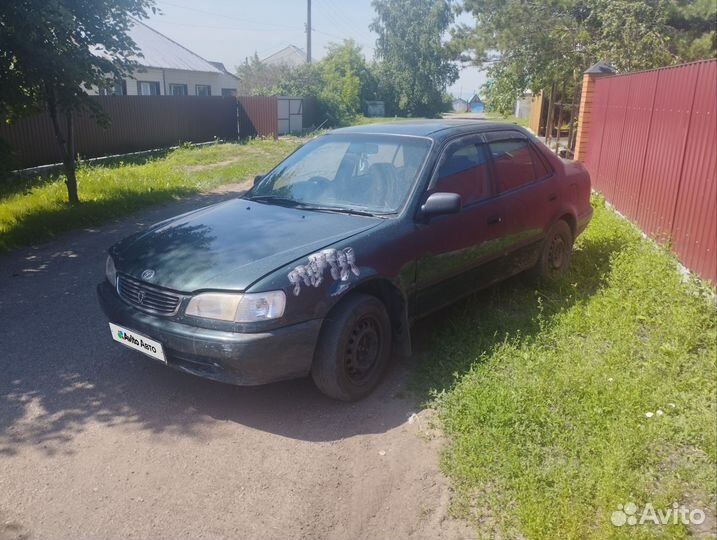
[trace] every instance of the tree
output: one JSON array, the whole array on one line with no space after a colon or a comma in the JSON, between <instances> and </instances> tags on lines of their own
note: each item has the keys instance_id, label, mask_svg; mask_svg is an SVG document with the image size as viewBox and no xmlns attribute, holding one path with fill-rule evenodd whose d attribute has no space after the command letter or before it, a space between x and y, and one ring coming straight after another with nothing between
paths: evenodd
<instances>
[{"instance_id":1,"label":"tree","mask_svg":"<svg viewBox=\"0 0 717 540\"><path fill-rule=\"evenodd\" d=\"M507 104L528 88L536 92L556 84L562 92L570 94L578 87L583 71L598 60L607 61L619 71L633 71L688 61L715 55L715 3L710 0L535 0L528 4L521 0L464 0L461 9L474 15L475 26L461 25L453 29L450 47L457 57L487 68L490 83L486 88L488 105L504 113Z\"/></svg>"},{"instance_id":2,"label":"tree","mask_svg":"<svg viewBox=\"0 0 717 540\"><path fill-rule=\"evenodd\" d=\"M334 43L329 44L327 54L319 63L304 64L293 67L283 65L275 66L262 63L256 55L251 61L237 67L237 72L242 81L243 91L256 95L315 96L322 113L326 116L329 125L340 125L348 123L352 118L361 112L361 104L363 100L373 97L375 89L374 81L359 46L352 40L346 40L340 44Z\"/></svg>"},{"instance_id":3,"label":"tree","mask_svg":"<svg viewBox=\"0 0 717 540\"><path fill-rule=\"evenodd\" d=\"M370 96L371 89L373 85L372 77L361 51L361 47L356 44L353 40L349 39L340 44L329 44L327 56L320 62L320 67L323 85L320 93L320 97L326 108L331 122L338 125L347 122L361 112L362 101Z\"/></svg>"},{"instance_id":4,"label":"tree","mask_svg":"<svg viewBox=\"0 0 717 540\"><path fill-rule=\"evenodd\" d=\"M443 44L443 37L455 19L449 0L373 0L372 4L376 12L376 17L369 27L378 34L376 50L377 63L375 68L379 94L387 101L387 109L393 113L412 116L432 116L443 110L445 104L443 97L445 89L458 78L458 67L451 61L450 52Z\"/></svg>"},{"instance_id":5,"label":"tree","mask_svg":"<svg viewBox=\"0 0 717 540\"><path fill-rule=\"evenodd\" d=\"M281 77L271 90L270 95L311 96L319 97L323 84L321 70L319 64L303 64L290 68L286 68Z\"/></svg>"},{"instance_id":6,"label":"tree","mask_svg":"<svg viewBox=\"0 0 717 540\"><path fill-rule=\"evenodd\" d=\"M669 3L667 24L669 28L673 29L672 36L672 46L677 57L685 61L694 60L717 56L717 5L714 0L674 0Z\"/></svg>"},{"instance_id":7,"label":"tree","mask_svg":"<svg viewBox=\"0 0 717 540\"><path fill-rule=\"evenodd\" d=\"M497 112L505 116L512 114L515 110L516 96L520 89L527 88L525 72L513 64L504 64L500 63L491 67L489 71L490 76L483 87L484 100L486 109L493 112Z\"/></svg>"},{"instance_id":8,"label":"tree","mask_svg":"<svg viewBox=\"0 0 717 540\"><path fill-rule=\"evenodd\" d=\"M291 70L290 66L267 64L261 61L256 52L250 60L247 58L244 64L237 66L236 70L237 76L241 79L242 92L249 95L272 95L276 86L284 79L286 78Z\"/></svg>"},{"instance_id":9,"label":"tree","mask_svg":"<svg viewBox=\"0 0 717 540\"><path fill-rule=\"evenodd\" d=\"M146 18L148 9L154 11L153 0L104 0L100 2L89 2L85 0L23 0L0 3L0 91L0 111L3 121L9 122L21 116L46 108L51 118L56 140L61 149L69 201L74 204L79 203L75 172L76 166L73 138L73 113L88 111L100 121L107 120L98 105L85 91L95 87L108 87L128 74L137 63L132 59L140 54L127 32L132 23L132 17Z\"/></svg>"}]
</instances>

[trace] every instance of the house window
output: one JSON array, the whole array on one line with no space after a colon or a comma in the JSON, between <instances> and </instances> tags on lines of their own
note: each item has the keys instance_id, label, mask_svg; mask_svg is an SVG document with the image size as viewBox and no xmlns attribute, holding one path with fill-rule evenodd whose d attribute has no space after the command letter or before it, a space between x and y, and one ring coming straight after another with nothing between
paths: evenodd
<instances>
[{"instance_id":1,"label":"house window","mask_svg":"<svg viewBox=\"0 0 717 540\"><path fill-rule=\"evenodd\" d=\"M99 89L99 95L127 95L126 85L126 81L122 80L116 82L109 86L103 87Z\"/></svg>"},{"instance_id":2,"label":"house window","mask_svg":"<svg viewBox=\"0 0 717 540\"><path fill-rule=\"evenodd\" d=\"M197 96L211 96L211 86L209 85L199 85L199 84L195 86L195 92Z\"/></svg>"},{"instance_id":3,"label":"house window","mask_svg":"<svg viewBox=\"0 0 717 540\"><path fill-rule=\"evenodd\" d=\"M99 95L127 95L126 86L126 81L122 80L109 85L110 86L105 86L98 89Z\"/></svg>"},{"instance_id":4,"label":"house window","mask_svg":"<svg viewBox=\"0 0 717 540\"><path fill-rule=\"evenodd\" d=\"M236 97L237 95L237 90L234 88L222 88L221 91L221 95L224 96L229 96Z\"/></svg>"},{"instance_id":5,"label":"house window","mask_svg":"<svg viewBox=\"0 0 717 540\"><path fill-rule=\"evenodd\" d=\"M160 83L153 81L137 81L137 91L138 95L146 96L155 95L160 95Z\"/></svg>"},{"instance_id":6,"label":"house window","mask_svg":"<svg viewBox=\"0 0 717 540\"><path fill-rule=\"evenodd\" d=\"M186 84L178 84L171 83L169 86L169 94L175 96L184 96L188 95L188 90Z\"/></svg>"}]
</instances>

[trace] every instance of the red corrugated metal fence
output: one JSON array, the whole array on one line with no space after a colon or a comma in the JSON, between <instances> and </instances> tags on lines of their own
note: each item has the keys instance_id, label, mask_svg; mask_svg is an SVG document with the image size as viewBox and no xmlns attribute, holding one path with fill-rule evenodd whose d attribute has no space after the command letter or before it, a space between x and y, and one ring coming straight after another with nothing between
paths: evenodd
<instances>
[{"instance_id":1,"label":"red corrugated metal fence","mask_svg":"<svg viewBox=\"0 0 717 540\"><path fill-rule=\"evenodd\" d=\"M710 60L644 72L604 77L596 81L586 162L595 188L622 213L635 222L648 234L662 242L671 240L678 257L689 268L717 284L717 60Z\"/></svg>"},{"instance_id":2,"label":"red corrugated metal fence","mask_svg":"<svg viewBox=\"0 0 717 540\"><path fill-rule=\"evenodd\" d=\"M84 158L88 158L147 150L172 146L182 142L204 142L216 139L237 139L237 106L235 97L173 96L97 96L93 97L110 119L110 126L103 129L89 113L75 114L74 119L75 149ZM45 112L23 118L12 124L0 123L0 136L8 145L12 153L12 166L20 168L56 163L61 160L61 154L55 139L49 114Z\"/></svg>"}]
</instances>

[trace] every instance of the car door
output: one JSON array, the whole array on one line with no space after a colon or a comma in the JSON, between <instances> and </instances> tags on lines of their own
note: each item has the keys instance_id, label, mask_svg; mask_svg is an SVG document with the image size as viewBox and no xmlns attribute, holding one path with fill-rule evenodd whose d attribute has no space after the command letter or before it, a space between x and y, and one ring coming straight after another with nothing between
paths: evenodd
<instances>
[{"instance_id":1,"label":"car door","mask_svg":"<svg viewBox=\"0 0 717 540\"><path fill-rule=\"evenodd\" d=\"M504 224L506 252L501 270L505 277L515 274L533 265L539 254L542 240L559 203L559 197L553 171L548 162L540 156L530 139L524 134L515 130L487 132L485 136L491 155L498 199L502 201L505 209L505 219Z\"/></svg>"},{"instance_id":2,"label":"car door","mask_svg":"<svg viewBox=\"0 0 717 540\"><path fill-rule=\"evenodd\" d=\"M502 251L501 243L504 235L504 210L501 201L495 197L495 189L490 172L490 158L487 146L479 134L451 141L442 152L423 200L433 193L446 192L460 194L463 206L459 213L432 218L429 223L419 223L416 230L417 240L416 284L418 312L424 314L444 306L473 291L482 283L486 283L495 279L493 269Z\"/></svg>"}]
</instances>

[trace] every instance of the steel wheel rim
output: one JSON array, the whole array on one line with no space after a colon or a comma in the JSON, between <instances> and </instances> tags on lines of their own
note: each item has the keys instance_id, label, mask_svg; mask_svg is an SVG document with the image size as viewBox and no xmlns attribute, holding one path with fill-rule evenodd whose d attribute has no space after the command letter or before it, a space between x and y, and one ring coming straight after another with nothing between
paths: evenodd
<instances>
[{"instance_id":1,"label":"steel wheel rim","mask_svg":"<svg viewBox=\"0 0 717 540\"><path fill-rule=\"evenodd\" d=\"M564 265L565 253L565 242L561 235L556 235L552 240L548 255L548 259L551 265L552 269L557 270L561 269Z\"/></svg>"},{"instance_id":2,"label":"steel wheel rim","mask_svg":"<svg viewBox=\"0 0 717 540\"><path fill-rule=\"evenodd\" d=\"M373 316L363 316L354 325L347 343L345 354L345 367L348 378L355 383L365 382L372 374L378 363L382 346L381 332L379 323Z\"/></svg>"}]
</instances>

